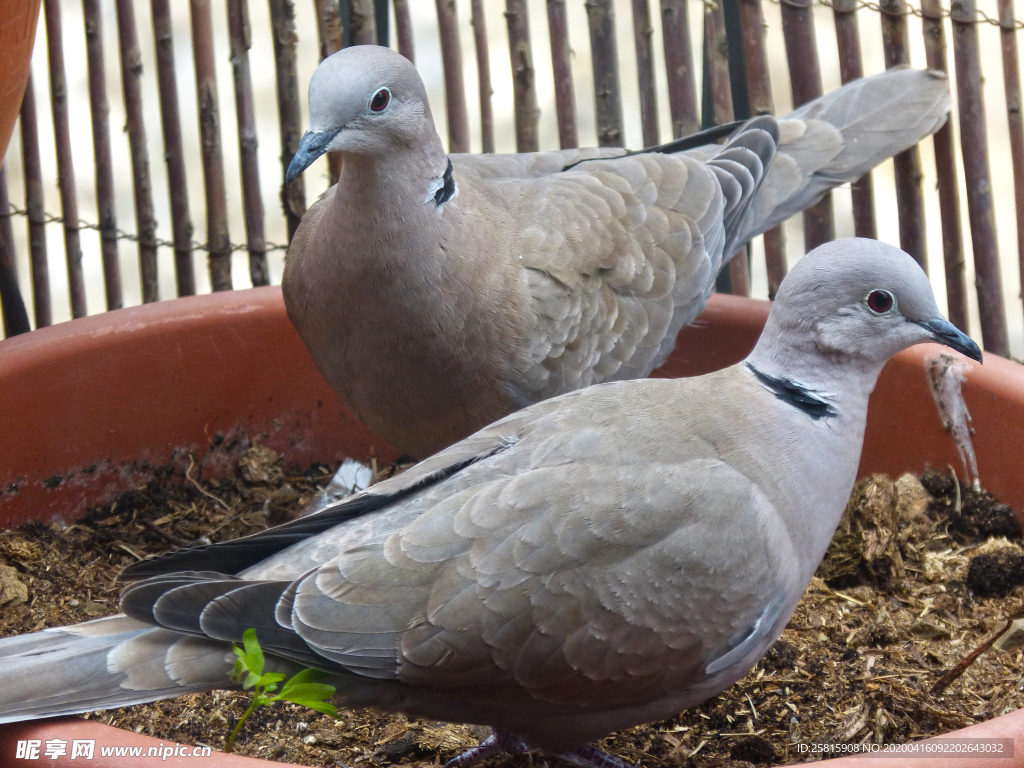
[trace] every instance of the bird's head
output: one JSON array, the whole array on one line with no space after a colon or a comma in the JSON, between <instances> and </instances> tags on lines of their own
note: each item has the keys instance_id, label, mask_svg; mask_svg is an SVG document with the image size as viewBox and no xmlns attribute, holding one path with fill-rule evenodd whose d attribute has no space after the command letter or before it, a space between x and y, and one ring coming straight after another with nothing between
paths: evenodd
<instances>
[{"instance_id":1,"label":"bird's head","mask_svg":"<svg viewBox=\"0 0 1024 768\"><path fill-rule=\"evenodd\" d=\"M831 242L821 246L799 261L783 282L778 293L766 333L769 338L802 334L826 357L862 360L870 364L881 364L900 351L922 342L938 342L980 362L983 357L977 344L941 315L925 272L909 255L896 247L870 239L849 238Z\"/></svg>"},{"instance_id":2,"label":"bird's head","mask_svg":"<svg viewBox=\"0 0 1024 768\"><path fill-rule=\"evenodd\" d=\"M320 156L330 150L366 155L386 155L403 146L412 146L426 130L435 131L424 86L413 64L400 54L385 47L367 45L345 48L324 59L312 76L309 88L309 125L287 170L286 183L290 183Z\"/></svg>"}]
</instances>

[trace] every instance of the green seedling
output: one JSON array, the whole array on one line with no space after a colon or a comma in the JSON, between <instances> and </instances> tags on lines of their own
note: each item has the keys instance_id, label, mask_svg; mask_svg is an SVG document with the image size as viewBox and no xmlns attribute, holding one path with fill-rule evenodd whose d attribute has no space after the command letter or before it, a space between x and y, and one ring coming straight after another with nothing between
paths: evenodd
<instances>
[{"instance_id":1,"label":"green seedling","mask_svg":"<svg viewBox=\"0 0 1024 768\"><path fill-rule=\"evenodd\" d=\"M235 741L246 721L259 706L267 706L277 701L287 701L338 718L338 709L327 701L336 693L335 687L315 681L323 673L310 667L299 672L286 681L280 691L275 694L281 681L285 681L286 675L274 672L264 673L265 659L254 629L250 628L243 633L243 648L232 645L236 657L233 678L242 684L245 690L253 689L253 699L231 733L225 747L225 752L231 752Z\"/></svg>"}]
</instances>

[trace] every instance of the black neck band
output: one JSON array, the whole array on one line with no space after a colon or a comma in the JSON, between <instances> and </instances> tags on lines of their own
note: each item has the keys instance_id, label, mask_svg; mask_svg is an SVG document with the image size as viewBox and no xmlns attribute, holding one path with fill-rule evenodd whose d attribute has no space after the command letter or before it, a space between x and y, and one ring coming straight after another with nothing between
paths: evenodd
<instances>
[{"instance_id":1,"label":"black neck band","mask_svg":"<svg viewBox=\"0 0 1024 768\"><path fill-rule=\"evenodd\" d=\"M790 379L773 377L760 371L748 362L747 367L751 370L761 383L779 399L804 412L814 420L835 416L837 413L833 406L812 390L797 382Z\"/></svg>"},{"instance_id":2,"label":"black neck band","mask_svg":"<svg viewBox=\"0 0 1024 768\"><path fill-rule=\"evenodd\" d=\"M443 178L443 184L437 191L434 197L435 202L438 206L450 200L454 195L456 187L453 177L453 167L449 158Z\"/></svg>"}]
</instances>

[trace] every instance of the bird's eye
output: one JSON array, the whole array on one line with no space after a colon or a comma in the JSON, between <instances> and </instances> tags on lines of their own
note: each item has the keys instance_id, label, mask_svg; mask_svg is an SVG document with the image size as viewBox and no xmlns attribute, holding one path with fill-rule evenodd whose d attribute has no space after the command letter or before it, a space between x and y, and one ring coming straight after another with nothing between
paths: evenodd
<instances>
[{"instance_id":1,"label":"bird's eye","mask_svg":"<svg viewBox=\"0 0 1024 768\"><path fill-rule=\"evenodd\" d=\"M878 289L870 292L865 298L865 302L870 311L876 314L884 314L890 311L895 304L895 297L889 291Z\"/></svg>"},{"instance_id":2,"label":"bird's eye","mask_svg":"<svg viewBox=\"0 0 1024 768\"><path fill-rule=\"evenodd\" d=\"M386 88L380 88L373 96L370 102L370 111L378 113L383 112L387 107L389 105L391 96L390 91Z\"/></svg>"}]
</instances>

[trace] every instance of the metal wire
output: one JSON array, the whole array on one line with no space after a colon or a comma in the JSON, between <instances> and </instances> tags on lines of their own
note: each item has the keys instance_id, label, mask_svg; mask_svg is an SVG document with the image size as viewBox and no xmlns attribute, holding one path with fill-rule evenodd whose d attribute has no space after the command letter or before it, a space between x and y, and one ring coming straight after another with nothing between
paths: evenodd
<instances>
[{"instance_id":1,"label":"metal wire","mask_svg":"<svg viewBox=\"0 0 1024 768\"><path fill-rule=\"evenodd\" d=\"M854 13L859 10L866 9L888 16L915 16L923 19L934 20L940 20L953 17L953 10L945 10L940 14L925 13L921 9L905 4L905 11L891 11L884 8L879 3L868 0L862 0L855 7L837 9L831 0L808 0L808 2L799 2L795 0L768 0L777 5L784 5L799 9L804 9L815 6L821 6L840 14ZM1024 20L1018 20L1012 25L1004 25L997 19L988 16L979 8L976 12L977 18L973 20L957 17L956 22L967 24L983 22L1008 30L1019 31L1024 28Z\"/></svg>"},{"instance_id":2,"label":"metal wire","mask_svg":"<svg viewBox=\"0 0 1024 768\"><path fill-rule=\"evenodd\" d=\"M120 240L127 240L133 242L139 242L139 235L116 229L115 239ZM0 218L16 215L28 217L28 211L11 204L7 213L0 213ZM43 224L57 223L62 225L65 218L49 213L43 213ZM78 223L79 228L101 232L103 231L99 225L80 219ZM287 251L288 246L283 244L267 243L264 251ZM203 243L193 240L191 244L193 250L209 252L210 248L207 243ZM175 242L156 238L155 242L158 247L175 248ZM233 242L230 246L230 252L248 250L248 243L233 244Z\"/></svg>"}]
</instances>

